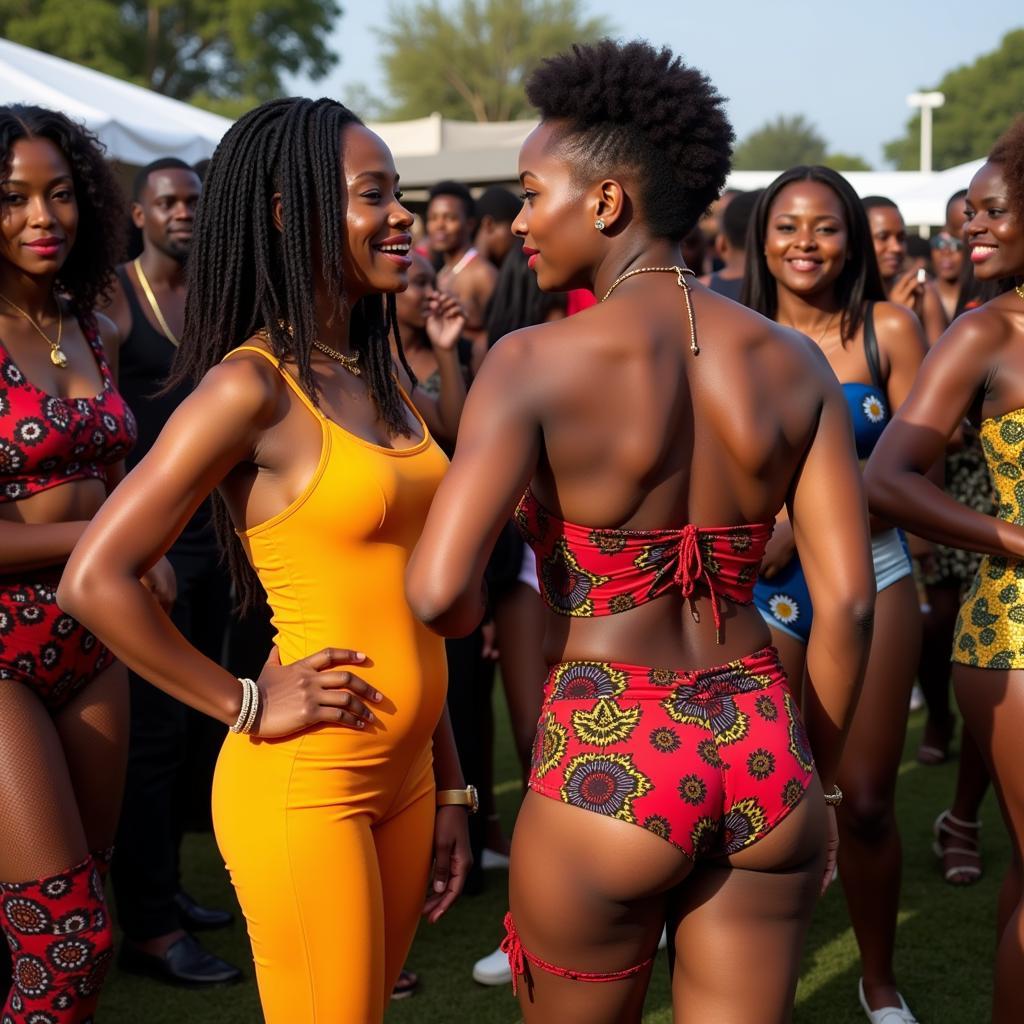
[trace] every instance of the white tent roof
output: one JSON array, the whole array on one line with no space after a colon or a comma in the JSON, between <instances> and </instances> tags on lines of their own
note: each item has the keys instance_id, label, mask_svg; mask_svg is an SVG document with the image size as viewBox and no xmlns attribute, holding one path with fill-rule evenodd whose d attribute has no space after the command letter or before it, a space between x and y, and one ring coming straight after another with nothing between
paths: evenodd
<instances>
[{"instance_id":1,"label":"white tent roof","mask_svg":"<svg viewBox=\"0 0 1024 1024\"><path fill-rule=\"evenodd\" d=\"M491 123L454 121L436 114L414 121L373 123L369 126L386 141L394 153L403 184L412 187L424 187L444 179L456 179L472 185L513 182L517 177L516 159L519 146L536 124L534 120ZM908 224L940 225L944 223L946 202L952 193L966 186L983 161L976 161L940 172L932 173L886 171L872 172L843 172L859 196L884 195L896 202ZM746 190L765 187L778 175L778 171L735 171L728 178L728 187Z\"/></svg>"},{"instance_id":2,"label":"white tent roof","mask_svg":"<svg viewBox=\"0 0 1024 1024\"><path fill-rule=\"evenodd\" d=\"M231 124L230 120L121 80L0 38L0 103L21 102L59 109L95 132L106 147L108 156L127 164L142 165L164 156L174 156L191 163L210 156L222 136Z\"/></svg>"}]
</instances>

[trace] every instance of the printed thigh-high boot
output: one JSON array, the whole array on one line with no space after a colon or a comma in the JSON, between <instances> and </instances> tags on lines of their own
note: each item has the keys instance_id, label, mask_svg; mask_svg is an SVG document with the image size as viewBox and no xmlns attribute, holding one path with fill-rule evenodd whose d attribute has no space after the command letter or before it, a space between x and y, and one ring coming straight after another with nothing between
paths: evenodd
<instances>
[{"instance_id":1,"label":"printed thigh-high boot","mask_svg":"<svg viewBox=\"0 0 1024 1024\"><path fill-rule=\"evenodd\" d=\"M0 1024L91 1024L100 989L112 958L112 930L105 901L101 877L93 856L55 876L25 883L0 883L0 921L11 951L13 982L0 1019Z\"/></svg>"}]
</instances>

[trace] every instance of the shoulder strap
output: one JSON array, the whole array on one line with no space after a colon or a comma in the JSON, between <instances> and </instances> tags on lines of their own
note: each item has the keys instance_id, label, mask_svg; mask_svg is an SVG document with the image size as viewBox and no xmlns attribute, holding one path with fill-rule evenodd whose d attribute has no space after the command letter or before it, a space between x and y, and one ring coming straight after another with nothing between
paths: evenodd
<instances>
[{"instance_id":1,"label":"shoulder strap","mask_svg":"<svg viewBox=\"0 0 1024 1024\"><path fill-rule=\"evenodd\" d=\"M875 331L873 315L875 303L869 302L866 309L863 330L863 338L865 355L872 383L879 391L885 394L885 388L881 372L879 348Z\"/></svg>"},{"instance_id":2,"label":"shoulder strap","mask_svg":"<svg viewBox=\"0 0 1024 1024\"><path fill-rule=\"evenodd\" d=\"M299 384L281 364L280 360L272 353L262 348L252 345L241 345L231 350L222 358L222 362L227 360L237 353L242 352L252 352L262 357L274 366L292 390L318 420L325 422L326 418L319 408L314 404Z\"/></svg>"}]
</instances>

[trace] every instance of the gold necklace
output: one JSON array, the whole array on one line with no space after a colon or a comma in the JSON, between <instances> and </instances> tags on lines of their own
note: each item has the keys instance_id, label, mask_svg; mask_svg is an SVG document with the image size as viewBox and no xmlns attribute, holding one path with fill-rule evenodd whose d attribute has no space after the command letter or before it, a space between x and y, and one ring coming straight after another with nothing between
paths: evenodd
<instances>
[{"instance_id":1,"label":"gold necklace","mask_svg":"<svg viewBox=\"0 0 1024 1024\"><path fill-rule=\"evenodd\" d=\"M313 347L339 363L342 367L355 376L360 376L362 371L359 365L360 352L348 356L332 348L314 338L312 342ZM262 327L256 333L270 345L270 336L267 327ZM295 335L291 326L281 321L280 326L291 336Z\"/></svg>"},{"instance_id":2,"label":"gold necklace","mask_svg":"<svg viewBox=\"0 0 1024 1024\"><path fill-rule=\"evenodd\" d=\"M142 268L140 258L136 258L133 263L137 276L153 313L167 339L177 348L180 344L179 340L166 322L147 277Z\"/></svg>"},{"instance_id":3,"label":"gold necklace","mask_svg":"<svg viewBox=\"0 0 1024 1024\"><path fill-rule=\"evenodd\" d=\"M1024 284L1015 287L1015 291L1019 298L1024 302Z\"/></svg>"},{"instance_id":4,"label":"gold necklace","mask_svg":"<svg viewBox=\"0 0 1024 1024\"><path fill-rule=\"evenodd\" d=\"M340 363L343 368L355 376L360 376L362 371L359 365L359 351L352 355L346 355L330 347L314 338L312 342L313 347Z\"/></svg>"},{"instance_id":5,"label":"gold necklace","mask_svg":"<svg viewBox=\"0 0 1024 1024\"><path fill-rule=\"evenodd\" d=\"M61 348L63 317L59 300L56 300L58 316L58 327L56 341L52 340L32 317L8 298L0 293L1 298L31 324L34 328L46 341L50 347L50 360L53 365L64 370L68 364L67 356Z\"/></svg>"},{"instance_id":6,"label":"gold necklace","mask_svg":"<svg viewBox=\"0 0 1024 1024\"><path fill-rule=\"evenodd\" d=\"M689 286L685 279L685 275L697 276L690 268L674 265L666 267L642 267L633 269L622 274L612 283L600 301L605 302L613 292L622 282L635 275L644 273L669 272L677 274L677 285L683 289L688 317L691 341L690 348L695 357L700 351L696 337L695 318L691 299Z\"/></svg>"}]
</instances>

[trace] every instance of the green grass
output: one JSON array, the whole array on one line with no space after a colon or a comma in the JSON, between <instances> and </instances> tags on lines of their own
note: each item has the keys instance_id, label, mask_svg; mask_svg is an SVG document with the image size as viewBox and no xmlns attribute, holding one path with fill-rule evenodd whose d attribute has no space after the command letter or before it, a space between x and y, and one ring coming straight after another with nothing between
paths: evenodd
<instances>
[{"instance_id":1,"label":"green grass","mask_svg":"<svg viewBox=\"0 0 1024 1024\"><path fill-rule=\"evenodd\" d=\"M944 884L930 850L930 823L951 798L956 765L923 768L913 758L923 722L921 713L912 716L896 799L904 846L904 884L897 942L897 975L904 996L923 1024L962 1024L989 1019L996 894L1010 849L992 796L983 808L985 878L977 885L960 891ZM409 963L421 976L421 989L412 999L392 1005L387 1024L436 1024L469 1020L479 1024L517 1024L521 1018L508 988L482 988L470 980L472 962L495 949L506 904L505 874L491 871L484 893L464 900L437 926L421 926ZM865 1019L857 1001L858 956L839 887L834 886L817 908L806 947L795 1016L795 1024L863 1024ZM118 973L115 967L105 991L99 1018L106 1024L252 1024L262 1020L253 981L227 989L198 992L174 989ZM189 890L203 902L223 907L235 903L211 836L189 836L184 853L184 873ZM498 698L497 780L499 809L509 831L518 802L517 771L502 701ZM646 1004L645 1024L670 1024L672 1018L667 969L660 957ZM252 971L248 946L241 924L228 931L208 934L204 939L209 948Z\"/></svg>"}]
</instances>

